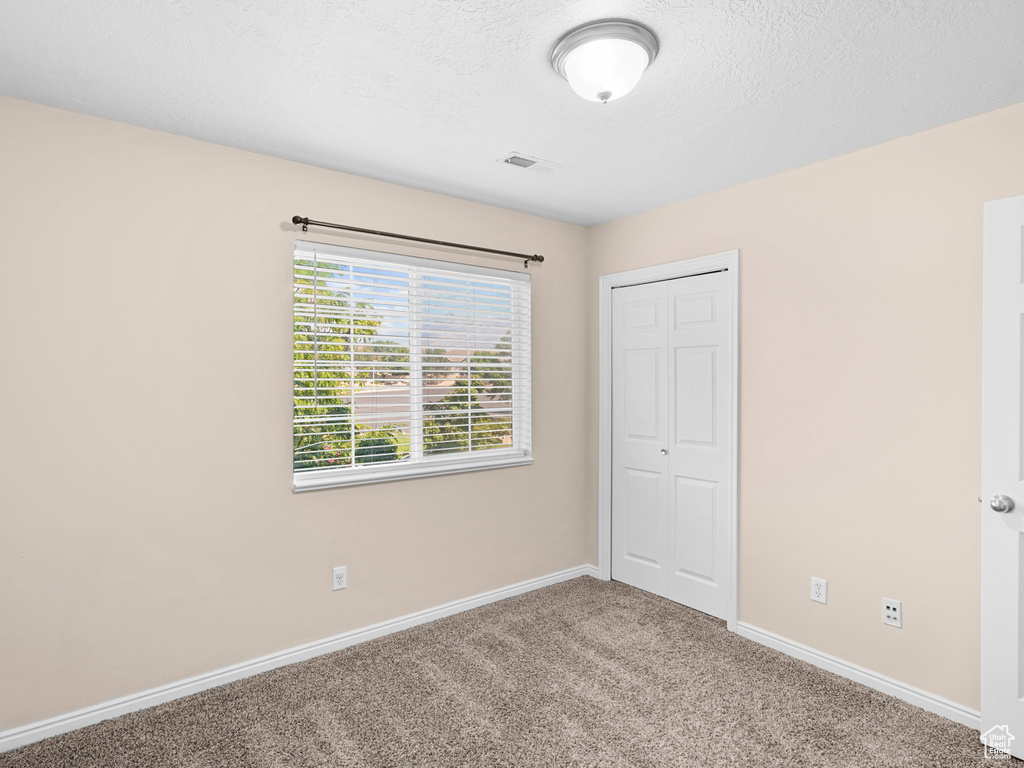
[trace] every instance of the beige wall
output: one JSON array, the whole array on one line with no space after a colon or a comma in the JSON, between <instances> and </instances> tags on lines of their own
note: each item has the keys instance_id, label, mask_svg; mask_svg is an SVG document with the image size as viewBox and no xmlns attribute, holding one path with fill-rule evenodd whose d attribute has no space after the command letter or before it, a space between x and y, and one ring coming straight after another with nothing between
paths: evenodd
<instances>
[{"instance_id":1,"label":"beige wall","mask_svg":"<svg viewBox=\"0 0 1024 768\"><path fill-rule=\"evenodd\" d=\"M578 227L0 97L0 704L1 730L590 561L594 554L585 534L592 512L584 506L584 401L565 396L585 387L585 231ZM291 248L296 236L333 243L367 244L319 231L304 236L286 222L295 214L547 255L534 274L534 466L292 495L291 488ZM331 567L348 565L349 589L330 592ZM458 255L466 261L515 269L515 261ZM443 259L437 250L395 248Z\"/></svg>"},{"instance_id":2,"label":"beige wall","mask_svg":"<svg viewBox=\"0 0 1024 768\"><path fill-rule=\"evenodd\" d=\"M0 639L0 730L596 559L596 276L736 248L742 250L741 315L740 619L974 708L978 706L981 203L1024 191L1024 104L586 231L577 227L0 97ZM286 221L294 213L546 254L550 259L534 272L534 466L295 495L290 492L291 243L300 234ZM882 595L904 600L904 630L880 625ZM828 606L808 601L811 574L830 579ZM334 594L327 588L331 566L348 564L350 589ZM363 246L368 242L315 231L308 239ZM403 252L442 258L436 250L394 247ZM465 255L472 263L512 265Z\"/></svg>"},{"instance_id":3,"label":"beige wall","mask_svg":"<svg viewBox=\"0 0 1024 768\"><path fill-rule=\"evenodd\" d=\"M739 619L976 709L979 703L980 490L981 236L983 202L1024 193L1024 108L1023 104L599 227L590 231L589 370L596 371L597 279L599 275L739 248L741 252L740 541ZM903 600L904 626L901 631L881 625L881 597ZM808 600L811 575L829 579L829 604L824 607ZM589 389L591 465L596 468L596 384ZM595 506L596 478L590 479L588 509ZM591 516L590 547L596 547L596 519Z\"/></svg>"}]
</instances>

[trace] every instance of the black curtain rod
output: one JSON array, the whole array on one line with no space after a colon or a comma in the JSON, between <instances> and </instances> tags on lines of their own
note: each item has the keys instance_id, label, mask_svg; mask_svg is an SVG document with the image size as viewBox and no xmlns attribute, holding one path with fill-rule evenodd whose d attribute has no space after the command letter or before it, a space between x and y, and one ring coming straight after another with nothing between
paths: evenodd
<instances>
[{"instance_id":1,"label":"black curtain rod","mask_svg":"<svg viewBox=\"0 0 1024 768\"><path fill-rule=\"evenodd\" d=\"M381 236L455 248L523 259L525 268L529 266L529 262L544 262L545 256L536 254L532 255L438 240L357 227L314 220L296 215L292 217L292 223L296 225L302 224L302 232L308 232L308 226L318 226Z\"/></svg>"}]
</instances>

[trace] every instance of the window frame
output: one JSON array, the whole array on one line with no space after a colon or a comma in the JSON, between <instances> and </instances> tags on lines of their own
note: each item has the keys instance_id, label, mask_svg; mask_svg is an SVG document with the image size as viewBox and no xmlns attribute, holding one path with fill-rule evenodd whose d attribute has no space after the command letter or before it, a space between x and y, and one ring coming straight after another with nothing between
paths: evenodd
<instances>
[{"instance_id":1,"label":"window frame","mask_svg":"<svg viewBox=\"0 0 1024 768\"><path fill-rule=\"evenodd\" d=\"M293 254L293 328L295 323L295 264L301 251L307 258L314 253L389 267L408 268L413 275L417 270L445 272L459 278L482 277L525 284L525 329L514 334L511 366L525 371L521 377L512 379L512 447L426 457L417 456L408 461L355 465L341 468L296 471L294 467L295 451L293 441L293 492L360 485L499 468L529 465L533 463L532 440L532 367L530 339L532 331L530 275L522 272L336 245L296 239ZM412 359L422 355L421 349L414 355L410 344L409 379L410 403L410 431L415 420L422 422L422 375L418 377L419 392L413 393L414 370L423 364ZM295 374L296 344L293 334L292 354L293 380ZM292 408L293 440L295 427L295 397L293 392ZM415 312L409 311L409 323L415 323Z\"/></svg>"}]
</instances>

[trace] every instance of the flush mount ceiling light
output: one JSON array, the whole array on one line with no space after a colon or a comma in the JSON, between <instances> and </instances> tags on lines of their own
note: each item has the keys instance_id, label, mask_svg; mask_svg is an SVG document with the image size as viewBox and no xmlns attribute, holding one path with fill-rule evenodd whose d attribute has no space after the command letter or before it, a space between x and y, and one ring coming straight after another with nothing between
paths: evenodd
<instances>
[{"instance_id":1,"label":"flush mount ceiling light","mask_svg":"<svg viewBox=\"0 0 1024 768\"><path fill-rule=\"evenodd\" d=\"M561 38L552 51L551 62L555 70L566 79L577 94L586 99L604 103L624 96L635 87L643 73L658 53L658 41L652 31L637 23L621 20L604 20L586 24L569 32Z\"/></svg>"}]
</instances>

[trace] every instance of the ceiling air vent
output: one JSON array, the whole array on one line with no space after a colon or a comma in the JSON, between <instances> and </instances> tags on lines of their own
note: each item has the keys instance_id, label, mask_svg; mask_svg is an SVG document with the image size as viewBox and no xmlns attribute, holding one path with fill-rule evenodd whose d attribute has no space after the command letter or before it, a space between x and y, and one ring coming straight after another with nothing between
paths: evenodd
<instances>
[{"instance_id":1,"label":"ceiling air vent","mask_svg":"<svg viewBox=\"0 0 1024 768\"><path fill-rule=\"evenodd\" d=\"M517 152L513 152L497 161L503 164L526 170L527 168L533 173L551 173L563 167L559 164L533 157Z\"/></svg>"},{"instance_id":2,"label":"ceiling air vent","mask_svg":"<svg viewBox=\"0 0 1024 768\"><path fill-rule=\"evenodd\" d=\"M513 153L502 159L507 164L522 168L529 168L537 164L538 161L536 160Z\"/></svg>"}]
</instances>

